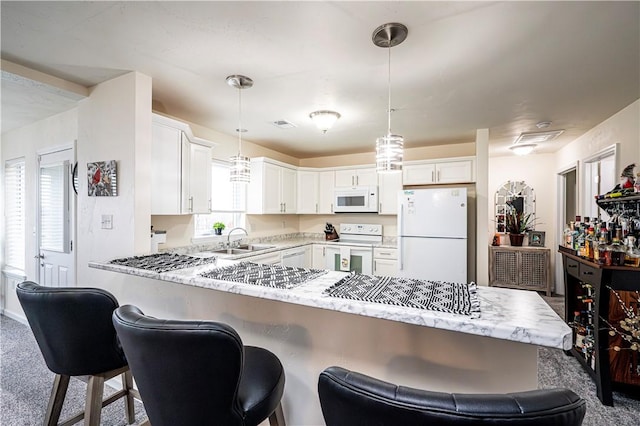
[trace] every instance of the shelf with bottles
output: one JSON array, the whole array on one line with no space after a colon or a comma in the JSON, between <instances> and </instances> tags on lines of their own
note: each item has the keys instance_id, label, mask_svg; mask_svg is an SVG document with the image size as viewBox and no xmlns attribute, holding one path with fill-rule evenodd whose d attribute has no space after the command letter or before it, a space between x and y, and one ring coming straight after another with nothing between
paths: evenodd
<instances>
[{"instance_id":1,"label":"shelf with bottles","mask_svg":"<svg viewBox=\"0 0 640 426\"><path fill-rule=\"evenodd\" d=\"M616 215L610 223L600 222L596 219L590 220L586 216L583 222L580 216L576 216L576 221L570 223L564 232L563 241L560 251L586 259L598 265L620 267L640 267L640 248L637 244L640 236L640 217L636 218L626 216Z\"/></svg>"},{"instance_id":2,"label":"shelf with bottles","mask_svg":"<svg viewBox=\"0 0 640 426\"><path fill-rule=\"evenodd\" d=\"M595 294L593 290L593 286L589 283L579 281L575 289L575 297L573 301L573 321L569 324L573 329L573 343L574 355L581 357L584 364L596 372L596 360L597 356L596 345L595 331L597 327L595 304Z\"/></svg>"}]
</instances>

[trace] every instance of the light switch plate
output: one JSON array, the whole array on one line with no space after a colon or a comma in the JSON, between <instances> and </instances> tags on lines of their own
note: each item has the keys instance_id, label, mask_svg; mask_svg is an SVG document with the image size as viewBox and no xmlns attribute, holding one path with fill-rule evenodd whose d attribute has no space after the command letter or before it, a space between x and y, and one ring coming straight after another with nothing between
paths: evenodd
<instances>
[{"instance_id":1,"label":"light switch plate","mask_svg":"<svg viewBox=\"0 0 640 426\"><path fill-rule=\"evenodd\" d=\"M113 215L102 215L101 220L101 228L104 229L113 229Z\"/></svg>"}]
</instances>

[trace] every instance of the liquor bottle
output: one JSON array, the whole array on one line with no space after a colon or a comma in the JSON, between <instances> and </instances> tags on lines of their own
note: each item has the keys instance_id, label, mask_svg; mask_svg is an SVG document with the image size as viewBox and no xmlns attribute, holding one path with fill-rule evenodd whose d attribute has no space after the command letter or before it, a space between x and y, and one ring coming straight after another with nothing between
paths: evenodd
<instances>
[{"instance_id":1,"label":"liquor bottle","mask_svg":"<svg viewBox=\"0 0 640 426\"><path fill-rule=\"evenodd\" d=\"M566 227L563 234L564 240L564 246L567 247L571 248L573 247L572 242L572 235L574 228L574 222L572 221L571 220L567 228Z\"/></svg>"},{"instance_id":2,"label":"liquor bottle","mask_svg":"<svg viewBox=\"0 0 640 426\"><path fill-rule=\"evenodd\" d=\"M617 227L615 235L610 246L611 250L611 266L624 266L624 261L626 253L625 249L620 242L621 240L622 229Z\"/></svg>"},{"instance_id":3,"label":"liquor bottle","mask_svg":"<svg viewBox=\"0 0 640 426\"><path fill-rule=\"evenodd\" d=\"M626 237L625 266L636 267L640 267L640 249L635 248L635 243L636 239L634 236L630 235Z\"/></svg>"},{"instance_id":4,"label":"liquor bottle","mask_svg":"<svg viewBox=\"0 0 640 426\"><path fill-rule=\"evenodd\" d=\"M584 282L579 283L584 290L586 294L585 296L588 298L591 298L593 294L593 288L592 284Z\"/></svg>"},{"instance_id":5,"label":"liquor bottle","mask_svg":"<svg viewBox=\"0 0 640 426\"><path fill-rule=\"evenodd\" d=\"M636 193L640 193L640 172L638 172L636 178L634 186L634 190Z\"/></svg>"},{"instance_id":6,"label":"liquor bottle","mask_svg":"<svg viewBox=\"0 0 640 426\"><path fill-rule=\"evenodd\" d=\"M594 256L595 258L594 251L596 246L596 242L594 232L594 228L589 226L587 233L585 237L585 258L589 259L590 261L594 261Z\"/></svg>"},{"instance_id":7,"label":"liquor bottle","mask_svg":"<svg viewBox=\"0 0 640 426\"><path fill-rule=\"evenodd\" d=\"M585 326L586 334L584 338L583 349L583 355L584 353L586 363L593 369L595 370L595 340L592 326Z\"/></svg>"}]
</instances>

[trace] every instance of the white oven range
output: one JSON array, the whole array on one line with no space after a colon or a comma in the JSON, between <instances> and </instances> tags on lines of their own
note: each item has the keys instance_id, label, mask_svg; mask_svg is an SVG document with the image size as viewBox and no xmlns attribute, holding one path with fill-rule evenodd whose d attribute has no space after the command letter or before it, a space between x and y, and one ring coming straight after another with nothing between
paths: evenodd
<instances>
[{"instance_id":1,"label":"white oven range","mask_svg":"<svg viewBox=\"0 0 640 426\"><path fill-rule=\"evenodd\" d=\"M330 241L327 246L325 252L325 264L327 269L338 271L352 272L371 275L373 272L373 246L382 243L382 225L376 224L340 224L339 231L339 239Z\"/></svg>"}]
</instances>

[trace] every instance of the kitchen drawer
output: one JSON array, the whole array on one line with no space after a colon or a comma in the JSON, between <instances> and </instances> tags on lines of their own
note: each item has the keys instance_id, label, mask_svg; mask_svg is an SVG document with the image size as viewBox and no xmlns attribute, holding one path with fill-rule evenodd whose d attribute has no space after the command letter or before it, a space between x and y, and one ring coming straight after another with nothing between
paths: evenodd
<instances>
[{"instance_id":1,"label":"kitchen drawer","mask_svg":"<svg viewBox=\"0 0 640 426\"><path fill-rule=\"evenodd\" d=\"M580 274L579 270L580 268L580 264L581 263L576 260L568 258L566 258L566 270L568 274L573 276L577 278L580 278Z\"/></svg>"},{"instance_id":2,"label":"kitchen drawer","mask_svg":"<svg viewBox=\"0 0 640 426\"><path fill-rule=\"evenodd\" d=\"M391 248L374 248L374 258L377 259L397 259L397 249Z\"/></svg>"},{"instance_id":3,"label":"kitchen drawer","mask_svg":"<svg viewBox=\"0 0 640 426\"><path fill-rule=\"evenodd\" d=\"M594 283L599 283L601 278L602 270L598 268L588 265L580 263L579 273L579 279L585 282Z\"/></svg>"}]
</instances>

